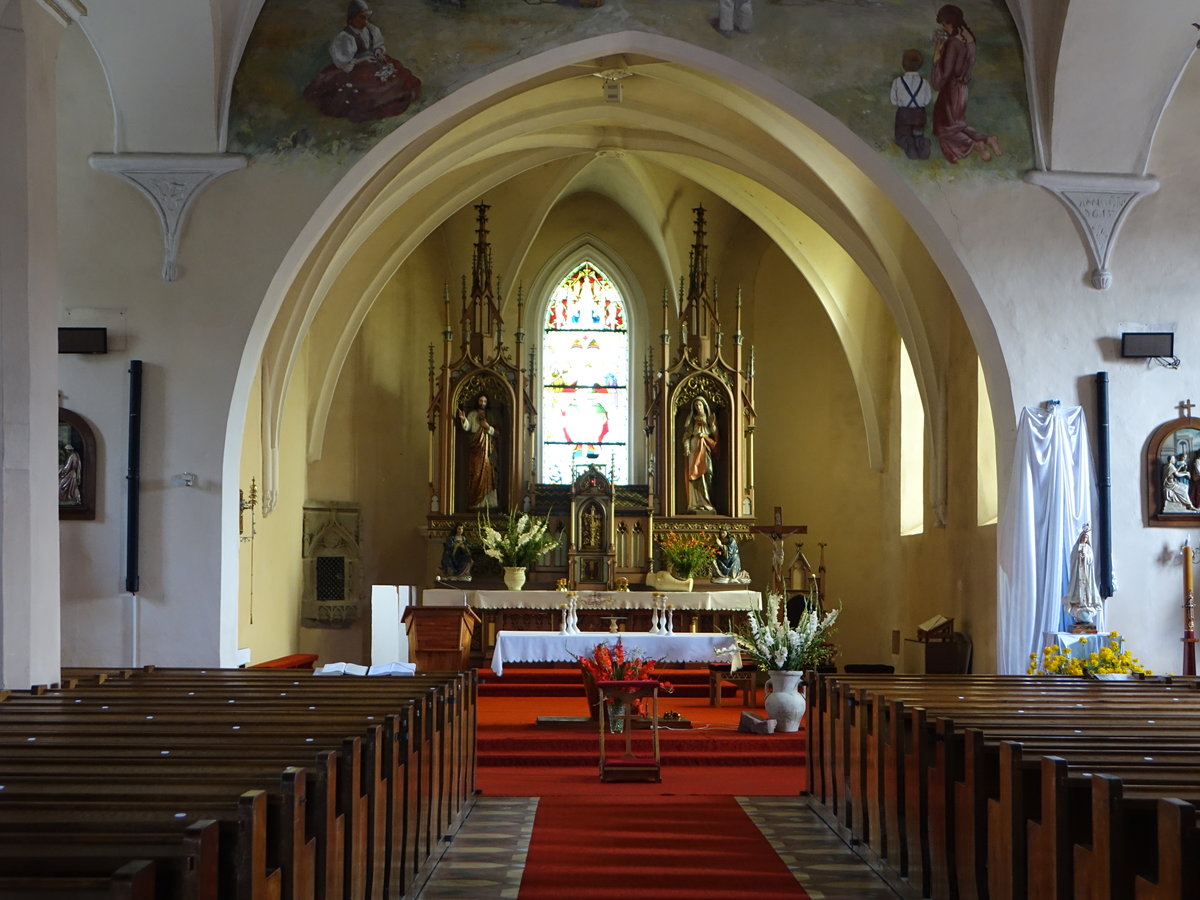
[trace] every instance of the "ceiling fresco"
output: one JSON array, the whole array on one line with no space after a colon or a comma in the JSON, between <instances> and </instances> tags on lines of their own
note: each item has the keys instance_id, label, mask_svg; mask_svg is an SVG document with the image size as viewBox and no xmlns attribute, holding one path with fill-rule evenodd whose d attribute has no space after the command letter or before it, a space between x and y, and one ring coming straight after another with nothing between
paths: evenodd
<instances>
[{"instance_id":1,"label":"ceiling fresco","mask_svg":"<svg viewBox=\"0 0 1200 900\"><path fill-rule=\"evenodd\" d=\"M955 174L1013 173L1031 167L1032 154L1022 55L1015 27L1002 0L975 0L952 6L915 0L374 0L267 0L248 44L234 87L229 150L263 158L319 158L348 165L415 113L496 70L550 48L612 32L643 31L671 37L732 58L763 73L830 112L913 181Z\"/></svg>"}]
</instances>

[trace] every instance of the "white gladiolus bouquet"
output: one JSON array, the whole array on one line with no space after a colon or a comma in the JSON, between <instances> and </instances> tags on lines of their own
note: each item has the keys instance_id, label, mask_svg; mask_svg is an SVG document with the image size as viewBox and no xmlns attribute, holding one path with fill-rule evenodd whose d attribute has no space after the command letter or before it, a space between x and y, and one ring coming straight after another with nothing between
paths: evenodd
<instances>
[{"instance_id":1,"label":"white gladiolus bouquet","mask_svg":"<svg viewBox=\"0 0 1200 900\"><path fill-rule=\"evenodd\" d=\"M768 593L768 613L752 612L747 626L730 634L734 641L733 645L717 652L722 653L739 652L760 669L766 671L800 671L828 663L836 656L837 648L832 642L833 630L840 610L833 610L821 616L817 606L809 601L794 628L781 623L775 613L781 598Z\"/></svg>"},{"instance_id":2,"label":"white gladiolus bouquet","mask_svg":"<svg viewBox=\"0 0 1200 900\"><path fill-rule=\"evenodd\" d=\"M504 567L529 567L535 564L542 555L558 546L559 541L547 533L548 518L513 511L507 514L501 530L493 527L490 518L482 518L478 524L481 546L486 555L499 561Z\"/></svg>"}]
</instances>

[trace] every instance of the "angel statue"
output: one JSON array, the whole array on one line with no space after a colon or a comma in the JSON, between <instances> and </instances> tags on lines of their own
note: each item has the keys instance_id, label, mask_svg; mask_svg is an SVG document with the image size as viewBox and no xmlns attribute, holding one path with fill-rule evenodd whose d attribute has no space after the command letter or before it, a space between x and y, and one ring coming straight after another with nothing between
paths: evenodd
<instances>
[{"instance_id":1,"label":"angel statue","mask_svg":"<svg viewBox=\"0 0 1200 900\"><path fill-rule=\"evenodd\" d=\"M1096 633L1099 618L1103 611L1102 599L1096 582L1094 557L1090 542L1090 524L1085 524L1071 552L1067 593L1062 600L1064 611L1072 620L1071 633L1081 634Z\"/></svg>"}]
</instances>

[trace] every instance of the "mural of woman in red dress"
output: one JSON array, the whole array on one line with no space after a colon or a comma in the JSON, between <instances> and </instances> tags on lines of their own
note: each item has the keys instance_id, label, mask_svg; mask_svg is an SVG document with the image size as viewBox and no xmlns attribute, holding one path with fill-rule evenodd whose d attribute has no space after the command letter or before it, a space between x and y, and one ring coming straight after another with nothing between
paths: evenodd
<instances>
[{"instance_id":1,"label":"mural of woman in red dress","mask_svg":"<svg viewBox=\"0 0 1200 900\"><path fill-rule=\"evenodd\" d=\"M372 13L365 0L351 0L347 10L345 28L335 37L330 46L331 63L319 72L303 92L304 98L326 115L349 119L354 122L364 122L401 115L420 95L421 81L397 60L386 54L381 30L369 21Z\"/></svg>"},{"instance_id":2,"label":"mural of woman in red dress","mask_svg":"<svg viewBox=\"0 0 1200 900\"><path fill-rule=\"evenodd\" d=\"M938 139L945 158L954 164L975 152L986 161L1003 154L996 137L969 126L966 121L968 90L976 58L977 46L975 35L965 22L963 12L958 6L947 4L939 9L936 20L941 29L935 32L934 60L930 80L933 87L939 92L935 102L933 116L933 134Z\"/></svg>"}]
</instances>

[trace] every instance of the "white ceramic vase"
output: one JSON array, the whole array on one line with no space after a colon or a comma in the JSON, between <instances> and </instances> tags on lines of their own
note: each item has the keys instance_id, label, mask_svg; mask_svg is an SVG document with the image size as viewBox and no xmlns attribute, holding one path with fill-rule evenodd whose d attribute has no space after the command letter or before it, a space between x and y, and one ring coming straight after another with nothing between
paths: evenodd
<instances>
[{"instance_id":1,"label":"white ceramic vase","mask_svg":"<svg viewBox=\"0 0 1200 900\"><path fill-rule=\"evenodd\" d=\"M526 567L504 567L504 583L507 589L512 590L520 590L526 582Z\"/></svg>"},{"instance_id":2,"label":"white ceramic vase","mask_svg":"<svg viewBox=\"0 0 1200 900\"><path fill-rule=\"evenodd\" d=\"M768 682L768 692L763 702L769 719L776 719L776 732L796 732L799 728L806 711L806 700L802 691L803 671L770 671Z\"/></svg>"}]
</instances>

